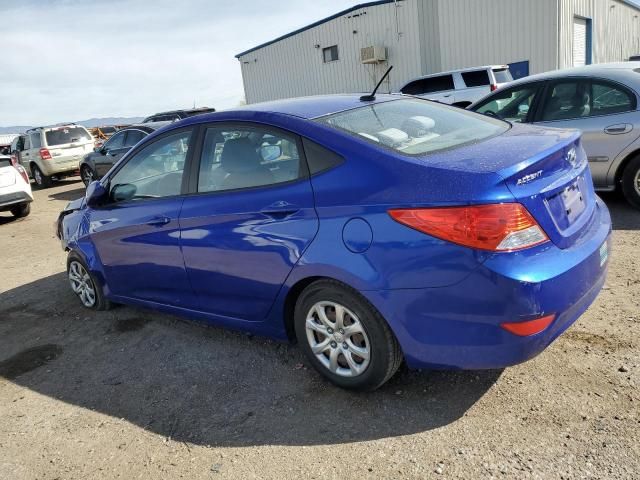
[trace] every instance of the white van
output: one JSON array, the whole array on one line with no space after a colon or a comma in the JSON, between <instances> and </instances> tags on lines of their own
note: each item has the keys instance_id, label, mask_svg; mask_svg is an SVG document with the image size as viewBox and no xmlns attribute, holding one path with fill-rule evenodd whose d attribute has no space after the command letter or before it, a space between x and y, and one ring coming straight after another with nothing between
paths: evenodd
<instances>
[{"instance_id":1,"label":"white van","mask_svg":"<svg viewBox=\"0 0 640 480\"><path fill-rule=\"evenodd\" d=\"M508 65L491 65L445 72L423 76L412 80L400 89L401 93L420 97L464 108L513 80Z\"/></svg>"}]
</instances>

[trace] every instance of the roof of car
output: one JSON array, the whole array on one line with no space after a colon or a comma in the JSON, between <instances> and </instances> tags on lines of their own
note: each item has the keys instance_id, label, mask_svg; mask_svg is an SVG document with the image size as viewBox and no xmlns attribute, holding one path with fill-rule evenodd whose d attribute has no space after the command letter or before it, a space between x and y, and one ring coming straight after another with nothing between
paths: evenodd
<instances>
[{"instance_id":1,"label":"roof of car","mask_svg":"<svg viewBox=\"0 0 640 480\"><path fill-rule=\"evenodd\" d=\"M335 95L321 95L278 100L247 105L234 108L221 113L237 111L247 111L271 113L278 113L308 119L312 119L347 110L368 105L406 98L402 96L393 94L377 94L375 100L371 101L360 101L361 94L337 94ZM214 116L217 114L210 114Z\"/></svg>"},{"instance_id":2,"label":"roof of car","mask_svg":"<svg viewBox=\"0 0 640 480\"><path fill-rule=\"evenodd\" d=\"M608 77L614 75L628 75L633 73L640 74L640 61L634 62L626 61L628 62L621 62L596 64L580 67L576 67L537 74L521 78L509 84L512 85L533 81L565 77L570 76L599 76ZM640 75L638 75L638 79L640 82Z\"/></svg>"}]
</instances>

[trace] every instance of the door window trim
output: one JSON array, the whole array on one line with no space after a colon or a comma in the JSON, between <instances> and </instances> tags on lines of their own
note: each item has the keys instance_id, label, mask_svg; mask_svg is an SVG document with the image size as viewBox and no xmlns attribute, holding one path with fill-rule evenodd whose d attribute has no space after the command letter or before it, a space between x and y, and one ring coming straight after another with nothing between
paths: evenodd
<instances>
[{"instance_id":1,"label":"door window trim","mask_svg":"<svg viewBox=\"0 0 640 480\"><path fill-rule=\"evenodd\" d=\"M638 111L638 106L640 102L638 100L638 93L634 90L626 85L616 81L599 77L583 76L566 76L568 77L556 78L547 80L547 84L542 95L544 101L540 102L540 107L537 111L532 123L551 123L582 120L592 118L600 118L615 115L619 115ZM550 98L550 94L553 87L560 83L565 83L569 81L579 81L591 83L594 82L611 86L617 88L630 95L633 99L635 105L629 111L611 113L596 115L590 115L583 117L577 117L555 120L543 120L542 115L545 107Z\"/></svg>"},{"instance_id":2,"label":"door window trim","mask_svg":"<svg viewBox=\"0 0 640 480\"><path fill-rule=\"evenodd\" d=\"M294 183L310 179L309 169L302 141L302 137L298 134L288 130L272 125L255 122L238 120L221 120L217 121L199 124L198 141L193 153L193 161L191 162L186 196L217 195L262 189L273 188L290 185ZM212 128L227 128L225 127L241 129L258 129L270 131L295 139L300 164L298 177L287 181L264 185L214 191L198 192L198 184L201 159L207 129Z\"/></svg>"},{"instance_id":3,"label":"door window trim","mask_svg":"<svg viewBox=\"0 0 640 480\"><path fill-rule=\"evenodd\" d=\"M130 150L117 162L115 167L111 170L109 175L104 177L100 180L101 184L109 191L109 201L97 208L112 208L115 206L121 206L140 205L149 202L154 202L177 198L185 196L187 192L190 166L195 152L195 142L199 136L198 125L190 125L165 132L148 142L144 142L136 148ZM111 201L110 196L110 186L111 178L117 174L135 155L147 147L168 137L185 132L191 132L181 183L181 189L180 194L162 197L132 200L117 202Z\"/></svg>"}]
</instances>

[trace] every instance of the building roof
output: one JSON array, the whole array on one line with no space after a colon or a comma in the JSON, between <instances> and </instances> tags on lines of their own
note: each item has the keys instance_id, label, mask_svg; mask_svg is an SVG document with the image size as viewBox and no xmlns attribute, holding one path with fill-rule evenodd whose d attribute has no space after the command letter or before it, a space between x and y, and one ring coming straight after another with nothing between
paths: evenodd
<instances>
[{"instance_id":1,"label":"building roof","mask_svg":"<svg viewBox=\"0 0 640 480\"><path fill-rule=\"evenodd\" d=\"M392 3L396 0L379 0L360 4L354 6L327 17L289 33L259 45L236 55L235 58L239 58L247 54L295 35L347 14L360 9L385 4Z\"/></svg>"}]
</instances>

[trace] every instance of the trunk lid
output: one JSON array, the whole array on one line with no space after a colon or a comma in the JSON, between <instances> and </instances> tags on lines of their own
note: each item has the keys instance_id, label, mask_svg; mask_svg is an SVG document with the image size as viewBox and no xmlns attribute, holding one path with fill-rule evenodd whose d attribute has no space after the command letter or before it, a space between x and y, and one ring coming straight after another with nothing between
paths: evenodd
<instances>
[{"instance_id":1,"label":"trunk lid","mask_svg":"<svg viewBox=\"0 0 640 480\"><path fill-rule=\"evenodd\" d=\"M528 209L553 243L560 248L567 248L574 244L589 225L595 208L595 194L586 155L583 149L579 132L574 130L543 128L524 125L513 125L509 132L476 144L432 157L428 163L445 168L481 174L497 173L502 179L514 198Z\"/></svg>"}]
</instances>

